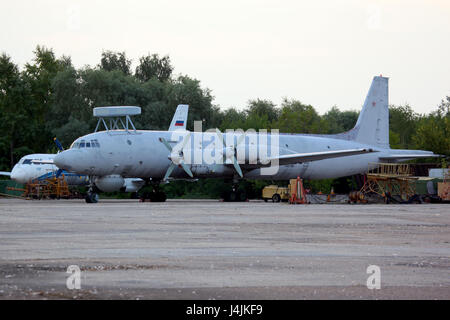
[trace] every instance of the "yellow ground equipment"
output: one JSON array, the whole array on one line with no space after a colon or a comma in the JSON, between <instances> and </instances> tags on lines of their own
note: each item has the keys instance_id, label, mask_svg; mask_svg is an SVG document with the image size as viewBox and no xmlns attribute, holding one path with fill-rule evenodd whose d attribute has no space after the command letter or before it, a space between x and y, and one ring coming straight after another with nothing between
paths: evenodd
<instances>
[{"instance_id":1,"label":"yellow ground equipment","mask_svg":"<svg viewBox=\"0 0 450 320\"><path fill-rule=\"evenodd\" d=\"M262 193L262 197L266 202L271 199L274 202L279 202L283 200L286 201L288 200L290 196L289 192L288 187L280 187L276 185L270 185L263 188Z\"/></svg>"},{"instance_id":2,"label":"yellow ground equipment","mask_svg":"<svg viewBox=\"0 0 450 320\"><path fill-rule=\"evenodd\" d=\"M71 196L66 180L64 179L64 175L57 178L55 177L42 180L34 180L26 183L24 188L16 188L8 187L8 190L15 191L22 191L22 197L34 199L43 199L47 198L54 199L66 198L70 198Z\"/></svg>"},{"instance_id":3,"label":"yellow ground equipment","mask_svg":"<svg viewBox=\"0 0 450 320\"><path fill-rule=\"evenodd\" d=\"M385 203L389 203L393 196L397 196L401 198L402 201L410 201L415 195L415 181L419 178L412 176L409 164L383 163L370 163L366 181L358 194L356 194L351 197L360 201L365 199L370 194L377 194L384 198Z\"/></svg>"}]
</instances>

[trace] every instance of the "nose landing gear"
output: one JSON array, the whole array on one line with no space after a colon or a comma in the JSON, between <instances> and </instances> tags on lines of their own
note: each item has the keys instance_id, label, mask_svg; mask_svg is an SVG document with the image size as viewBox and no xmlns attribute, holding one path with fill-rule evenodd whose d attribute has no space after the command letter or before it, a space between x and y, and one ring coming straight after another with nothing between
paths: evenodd
<instances>
[{"instance_id":1,"label":"nose landing gear","mask_svg":"<svg viewBox=\"0 0 450 320\"><path fill-rule=\"evenodd\" d=\"M95 192L96 190L96 188L93 182L93 180L92 176L89 176L89 188L85 198L86 203L97 203L99 198L97 193Z\"/></svg>"}]
</instances>

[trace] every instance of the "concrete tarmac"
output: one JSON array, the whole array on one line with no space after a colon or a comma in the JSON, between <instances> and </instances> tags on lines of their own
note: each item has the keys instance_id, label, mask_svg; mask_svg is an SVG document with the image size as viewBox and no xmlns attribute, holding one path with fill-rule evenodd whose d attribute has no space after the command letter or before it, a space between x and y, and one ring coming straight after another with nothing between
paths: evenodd
<instances>
[{"instance_id":1,"label":"concrete tarmac","mask_svg":"<svg viewBox=\"0 0 450 320\"><path fill-rule=\"evenodd\" d=\"M225 203L213 200L170 200L165 203L141 203L136 200L102 200L97 204L87 204L82 200L28 200L0 198L0 299L260 299L450 299L450 206L446 204L396 205L350 205L344 204L294 205L256 201L241 203ZM66 283L69 276L67 269L71 264L80 267L80 289L68 290ZM380 289L367 289L369 275L366 270L371 264L380 267Z\"/></svg>"}]
</instances>

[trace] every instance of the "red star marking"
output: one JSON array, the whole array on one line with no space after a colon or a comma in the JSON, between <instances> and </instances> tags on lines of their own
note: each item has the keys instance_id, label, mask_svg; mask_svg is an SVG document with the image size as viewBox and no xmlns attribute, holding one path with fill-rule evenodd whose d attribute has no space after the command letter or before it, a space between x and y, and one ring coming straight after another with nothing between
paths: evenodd
<instances>
[{"instance_id":1,"label":"red star marking","mask_svg":"<svg viewBox=\"0 0 450 320\"><path fill-rule=\"evenodd\" d=\"M372 102L372 106L375 107L376 106L376 102Z\"/></svg>"}]
</instances>

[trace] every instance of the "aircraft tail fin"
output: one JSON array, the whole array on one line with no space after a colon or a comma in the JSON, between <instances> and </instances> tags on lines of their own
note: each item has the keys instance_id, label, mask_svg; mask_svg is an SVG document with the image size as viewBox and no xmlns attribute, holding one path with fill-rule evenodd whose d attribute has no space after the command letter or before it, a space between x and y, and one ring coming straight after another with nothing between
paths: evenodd
<instances>
[{"instance_id":1,"label":"aircraft tail fin","mask_svg":"<svg viewBox=\"0 0 450 320\"><path fill-rule=\"evenodd\" d=\"M345 134L347 139L370 145L376 146L384 148L389 148L389 117L388 94L388 77L376 76L373 80L356 124L354 128Z\"/></svg>"},{"instance_id":2,"label":"aircraft tail fin","mask_svg":"<svg viewBox=\"0 0 450 320\"><path fill-rule=\"evenodd\" d=\"M184 105L180 104L177 108L172 120L172 121L168 130L171 131L182 130L186 130L186 126L188 114L189 105Z\"/></svg>"}]
</instances>

